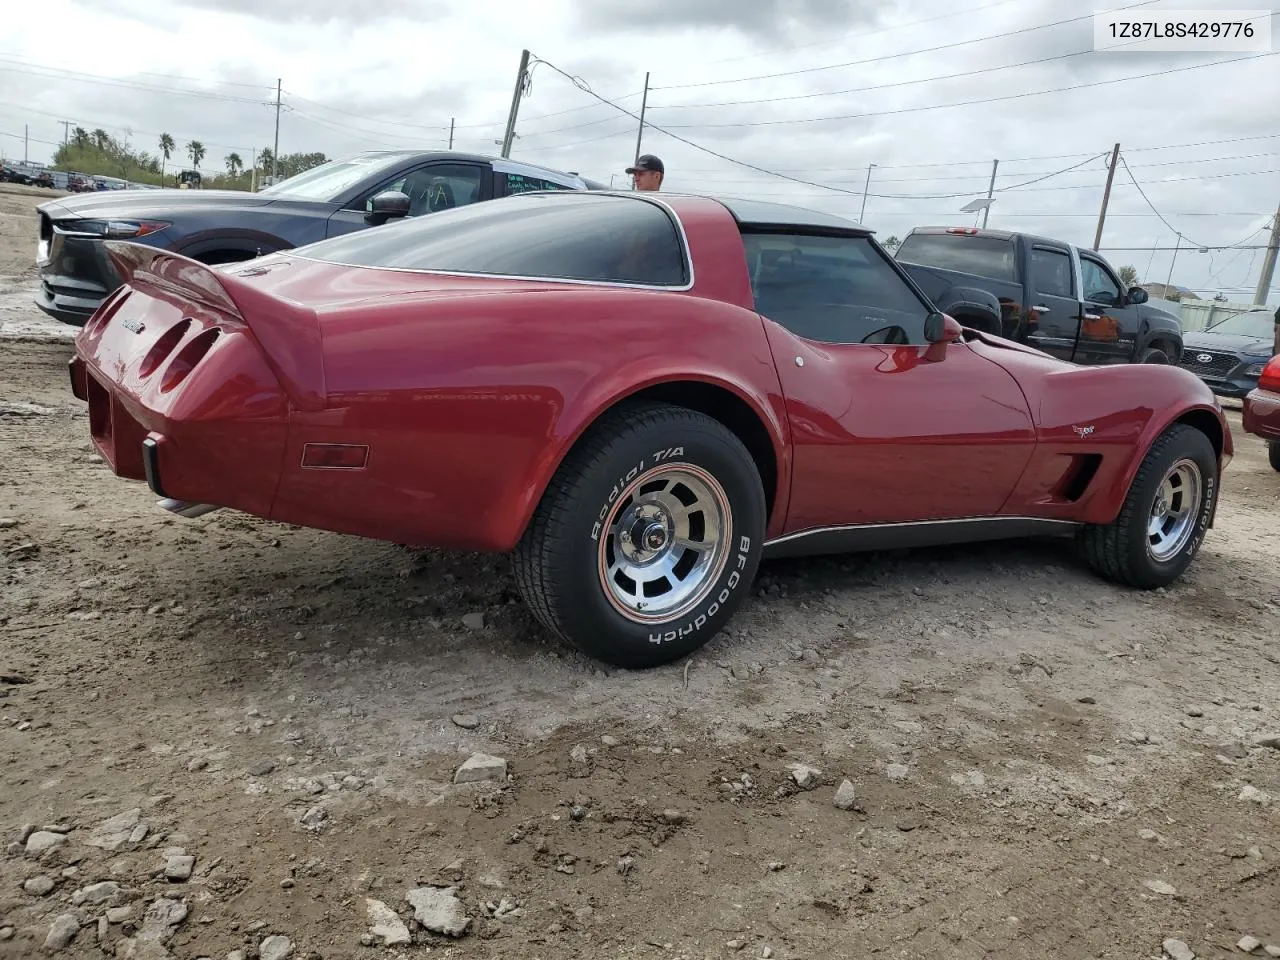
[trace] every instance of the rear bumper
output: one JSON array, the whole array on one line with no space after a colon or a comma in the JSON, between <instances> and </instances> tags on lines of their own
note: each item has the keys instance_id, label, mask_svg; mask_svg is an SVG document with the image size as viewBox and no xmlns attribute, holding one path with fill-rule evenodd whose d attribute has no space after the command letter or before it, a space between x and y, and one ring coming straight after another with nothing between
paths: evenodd
<instances>
[{"instance_id":1,"label":"rear bumper","mask_svg":"<svg viewBox=\"0 0 1280 960\"><path fill-rule=\"evenodd\" d=\"M1280 393L1254 389L1245 398L1242 417L1243 429L1247 432L1271 441L1280 441Z\"/></svg>"},{"instance_id":2,"label":"rear bumper","mask_svg":"<svg viewBox=\"0 0 1280 960\"><path fill-rule=\"evenodd\" d=\"M171 406L147 391L137 392L116 382L95 364L83 343L84 332L77 339L76 355L69 361L70 392L88 406L90 439L113 473L122 478L145 483L158 498L226 507L262 517L269 517L280 480L281 460L289 427L283 398L265 402L274 409L262 410L262 378L247 378L242 406L232 389L210 397L211 403L199 397L175 397ZM228 345L228 353L250 350L249 343Z\"/></svg>"}]
</instances>

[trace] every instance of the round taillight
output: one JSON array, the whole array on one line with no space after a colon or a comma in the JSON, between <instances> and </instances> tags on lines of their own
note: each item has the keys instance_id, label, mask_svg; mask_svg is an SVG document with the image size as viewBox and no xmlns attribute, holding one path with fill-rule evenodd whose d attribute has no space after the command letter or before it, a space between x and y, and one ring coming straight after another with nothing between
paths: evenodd
<instances>
[{"instance_id":1,"label":"round taillight","mask_svg":"<svg viewBox=\"0 0 1280 960\"><path fill-rule=\"evenodd\" d=\"M1271 359L1264 367L1259 378L1258 385L1261 389L1280 393L1280 353Z\"/></svg>"},{"instance_id":2,"label":"round taillight","mask_svg":"<svg viewBox=\"0 0 1280 960\"><path fill-rule=\"evenodd\" d=\"M180 384L208 352L219 337L221 332L216 328L211 328L200 333L184 346L167 366L162 379L160 388L162 392L170 391Z\"/></svg>"},{"instance_id":3,"label":"round taillight","mask_svg":"<svg viewBox=\"0 0 1280 960\"><path fill-rule=\"evenodd\" d=\"M139 375L143 377L150 376L160 365L176 348L190 328L193 322L191 318L184 318L160 336L139 365Z\"/></svg>"}]
</instances>

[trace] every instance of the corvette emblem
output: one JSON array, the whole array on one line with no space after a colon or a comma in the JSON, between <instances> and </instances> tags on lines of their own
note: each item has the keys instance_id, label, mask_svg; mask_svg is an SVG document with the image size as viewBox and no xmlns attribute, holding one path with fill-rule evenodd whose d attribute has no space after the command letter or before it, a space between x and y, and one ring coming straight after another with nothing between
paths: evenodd
<instances>
[{"instance_id":1,"label":"corvette emblem","mask_svg":"<svg viewBox=\"0 0 1280 960\"><path fill-rule=\"evenodd\" d=\"M1090 425L1082 427L1073 425L1073 430L1079 437L1083 438L1091 435L1094 431L1094 426Z\"/></svg>"},{"instance_id":2,"label":"corvette emblem","mask_svg":"<svg viewBox=\"0 0 1280 960\"><path fill-rule=\"evenodd\" d=\"M1196 356L1196 361L1200 363L1207 363L1212 362L1213 358L1211 354L1202 353Z\"/></svg>"},{"instance_id":3,"label":"corvette emblem","mask_svg":"<svg viewBox=\"0 0 1280 960\"><path fill-rule=\"evenodd\" d=\"M121 324L124 328L129 330L139 335L145 329L144 325L140 320L133 318L129 318L122 321Z\"/></svg>"}]
</instances>

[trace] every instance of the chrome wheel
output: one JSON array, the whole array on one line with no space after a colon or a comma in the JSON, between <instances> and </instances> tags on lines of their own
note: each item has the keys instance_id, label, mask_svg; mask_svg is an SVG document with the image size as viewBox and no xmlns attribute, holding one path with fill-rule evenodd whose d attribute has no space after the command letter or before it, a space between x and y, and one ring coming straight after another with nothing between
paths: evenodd
<instances>
[{"instance_id":1,"label":"chrome wheel","mask_svg":"<svg viewBox=\"0 0 1280 960\"><path fill-rule=\"evenodd\" d=\"M1156 492L1147 526L1148 550L1154 560L1163 561L1170 559L1183 549L1195 529L1203 485L1200 467L1191 459L1180 459L1170 467Z\"/></svg>"},{"instance_id":2,"label":"chrome wheel","mask_svg":"<svg viewBox=\"0 0 1280 960\"><path fill-rule=\"evenodd\" d=\"M598 554L598 576L609 602L621 614L636 623L662 622L683 616L704 600L722 572L732 540L732 513L724 489L712 475L688 462L652 468L632 481L620 494L602 534Z\"/></svg>"}]
</instances>

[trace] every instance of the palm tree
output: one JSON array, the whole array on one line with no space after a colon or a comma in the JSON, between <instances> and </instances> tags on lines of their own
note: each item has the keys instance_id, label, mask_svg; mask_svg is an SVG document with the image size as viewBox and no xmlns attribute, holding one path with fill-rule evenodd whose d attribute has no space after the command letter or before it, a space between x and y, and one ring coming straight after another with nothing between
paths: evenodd
<instances>
[{"instance_id":1,"label":"palm tree","mask_svg":"<svg viewBox=\"0 0 1280 960\"><path fill-rule=\"evenodd\" d=\"M109 141L109 136L103 128L96 128L92 133L92 138L95 145L99 150L105 150Z\"/></svg>"},{"instance_id":2,"label":"palm tree","mask_svg":"<svg viewBox=\"0 0 1280 960\"><path fill-rule=\"evenodd\" d=\"M258 163L262 170L262 176L269 176L273 162L273 152L271 148L264 148L260 151Z\"/></svg>"},{"instance_id":3,"label":"palm tree","mask_svg":"<svg viewBox=\"0 0 1280 960\"><path fill-rule=\"evenodd\" d=\"M891 236L884 241L883 246L891 253L896 252L897 247L901 245L901 240L895 236Z\"/></svg>"},{"instance_id":4,"label":"palm tree","mask_svg":"<svg viewBox=\"0 0 1280 960\"><path fill-rule=\"evenodd\" d=\"M194 166L198 171L200 162L205 155L206 150L203 144L197 140L191 140L187 146L187 152L191 159Z\"/></svg>"},{"instance_id":5,"label":"palm tree","mask_svg":"<svg viewBox=\"0 0 1280 960\"><path fill-rule=\"evenodd\" d=\"M241 158L238 153L232 152L225 157L225 161L229 174L233 179L239 176L240 171L243 169L243 163Z\"/></svg>"},{"instance_id":6,"label":"palm tree","mask_svg":"<svg viewBox=\"0 0 1280 960\"><path fill-rule=\"evenodd\" d=\"M82 149L88 146L90 142L90 134L82 127L76 126L72 135L71 139L76 147Z\"/></svg>"},{"instance_id":7,"label":"palm tree","mask_svg":"<svg viewBox=\"0 0 1280 960\"><path fill-rule=\"evenodd\" d=\"M164 165L170 158L176 147L174 139L167 132L160 135L159 146L163 159L161 165L162 182L163 184Z\"/></svg>"}]
</instances>

